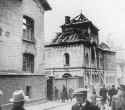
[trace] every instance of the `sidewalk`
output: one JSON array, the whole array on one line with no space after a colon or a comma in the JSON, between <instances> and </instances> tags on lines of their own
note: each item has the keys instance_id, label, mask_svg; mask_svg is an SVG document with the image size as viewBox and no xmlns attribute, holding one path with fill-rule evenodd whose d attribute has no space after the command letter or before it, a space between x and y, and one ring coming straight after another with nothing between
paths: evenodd
<instances>
[{"instance_id":1,"label":"sidewalk","mask_svg":"<svg viewBox=\"0 0 125 110\"><path fill-rule=\"evenodd\" d=\"M58 101L47 101L47 102L35 104L31 105L27 105L25 108L27 109L25 110L47 110L61 106L63 106L72 102L67 102L63 103Z\"/></svg>"}]
</instances>

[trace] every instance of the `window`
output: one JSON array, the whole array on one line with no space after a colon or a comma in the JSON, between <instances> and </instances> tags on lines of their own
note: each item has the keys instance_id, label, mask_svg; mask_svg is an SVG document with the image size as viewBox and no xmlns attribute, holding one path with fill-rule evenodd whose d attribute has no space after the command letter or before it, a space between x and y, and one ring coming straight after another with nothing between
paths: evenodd
<instances>
[{"instance_id":1,"label":"window","mask_svg":"<svg viewBox=\"0 0 125 110\"><path fill-rule=\"evenodd\" d=\"M31 98L31 86L26 86L26 96L30 96L28 97Z\"/></svg>"},{"instance_id":2,"label":"window","mask_svg":"<svg viewBox=\"0 0 125 110\"><path fill-rule=\"evenodd\" d=\"M91 49L91 55L92 63L96 62L95 61L95 53L96 55L95 48L93 46Z\"/></svg>"},{"instance_id":3,"label":"window","mask_svg":"<svg viewBox=\"0 0 125 110\"><path fill-rule=\"evenodd\" d=\"M34 42L35 38L34 40L34 20L31 18L27 16L23 16L23 40Z\"/></svg>"},{"instance_id":4,"label":"window","mask_svg":"<svg viewBox=\"0 0 125 110\"><path fill-rule=\"evenodd\" d=\"M88 53L86 53L85 58L85 66L88 66L89 62Z\"/></svg>"},{"instance_id":5,"label":"window","mask_svg":"<svg viewBox=\"0 0 125 110\"><path fill-rule=\"evenodd\" d=\"M65 61L65 65L69 65L70 61L69 60L69 54L67 53L64 54Z\"/></svg>"},{"instance_id":6,"label":"window","mask_svg":"<svg viewBox=\"0 0 125 110\"><path fill-rule=\"evenodd\" d=\"M1 36L3 31L1 27L0 30L0 36Z\"/></svg>"},{"instance_id":7,"label":"window","mask_svg":"<svg viewBox=\"0 0 125 110\"><path fill-rule=\"evenodd\" d=\"M33 73L34 71L34 56L32 54L28 54L26 53L24 54L23 55L23 71L29 72Z\"/></svg>"}]
</instances>

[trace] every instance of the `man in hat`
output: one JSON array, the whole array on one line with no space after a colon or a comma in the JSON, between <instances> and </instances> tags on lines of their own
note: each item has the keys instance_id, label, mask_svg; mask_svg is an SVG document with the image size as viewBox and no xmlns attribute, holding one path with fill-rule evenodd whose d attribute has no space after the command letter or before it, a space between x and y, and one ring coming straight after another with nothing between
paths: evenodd
<instances>
[{"instance_id":1,"label":"man in hat","mask_svg":"<svg viewBox=\"0 0 125 110\"><path fill-rule=\"evenodd\" d=\"M112 110L125 110L125 77L122 77L120 81L120 85L117 95L113 96L112 101L112 102L111 106Z\"/></svg>"},{"instance_id":2,"label":"man in hat","mask_svg":"<svg viewBox=\"0 0 125 110\"><path fill-rule=\"evenodd\" d=\"M111 105L112 99L113 96L117 94L117 88L116 90L115 85L112 85L112 89L111 87L108 91L109 99L109 105Z\"/></svg>"},{"instance_id":3,"label":"man in hat","mask_svg":"<svg viewBox=\"0 0 125 110\"><path fill-rule=\"evenodd\" d=\"M100 110L98 107L87 100L87 90L83 88L80 88L76 90L76 92L75 90L73 94L76 98L76 103L72 106L72 110Z\"/></svg>"},{"instance_id":4,"label":"man in hat","mask_svg":"<svg viewBox=\"0 0 125 110\"><path fill-rule=\"evenodd\" d=\"M26 96L25 95L23 90L16 90L13 94L12 99L11 97L10 102L12 102L13 103L12 110L25 110L24 105L25 102L28 101L28 97Z\"/></svg>"}]
</instances>

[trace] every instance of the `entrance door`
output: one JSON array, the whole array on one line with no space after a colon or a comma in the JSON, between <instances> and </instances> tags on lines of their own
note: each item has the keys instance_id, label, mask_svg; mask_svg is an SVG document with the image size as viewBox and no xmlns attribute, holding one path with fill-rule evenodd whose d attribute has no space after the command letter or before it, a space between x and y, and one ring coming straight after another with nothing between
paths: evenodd
<instances>
[{"instance_id":1,"label":"entrance door","mask_svg":"<svg viewBox=\"0 0 125 110\"><path fill-rule=\"evenodd\" d=\"M49 79L47 81L47 96L48 100L52 100L53 98L53 77L49 77Z\"/></svg>"}]
</instances>

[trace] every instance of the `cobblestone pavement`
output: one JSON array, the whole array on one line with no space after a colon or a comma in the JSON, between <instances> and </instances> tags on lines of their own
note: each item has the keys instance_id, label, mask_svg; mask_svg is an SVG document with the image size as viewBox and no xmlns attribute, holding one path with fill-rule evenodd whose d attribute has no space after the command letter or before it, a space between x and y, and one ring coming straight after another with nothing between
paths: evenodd
<instances>
[{"instance_id":1,"label":"cobblestone pavement","mask_svg":"<svg viewBox=\"0 0 125 110\"><path fill-rule=\"evenodd\" d=\"M47 109L50 110L71 110L71 108L73 104L74 103L70 103L60 106L56 106L58 107ZM105 108L101 107L100 110L111 110L111 107L107 106L103 107Z\"/></svg>"},{"instance_id":2,"label":"cobblestone pavement","mask_svg":"<svg viewBox=\"0 0 125 110\"><path fill-rule=\"evenodd\" d=\"M64 103L65 102L55 101L47 101L47 102L35 104L31 104L26 106L26 108L25 106L26 110L71 110L72 105L76 102L74 101L70 102L72 101L68 101ZM101 110L110 110L112 109L108 106L105 106L103 109L101 106Z\"/></svg>"},{"instance_id":3,"label":"cobblestone pavement","mask_svg":"<svg viewBox=\"0 0 125 110\"><path fill-rule=\"evenodd\" d=\"M47 101L49 102L35 104L31 105L33 104L25 106L26 110L46 110L55 109L62 106L64 107L68 105L72 105L73 102L65 102L65 103L58 101Z\"/></svg>"},{"instance_id":4,"label":"cobblestone pavement","mask_svg":"<svg viewBox=\"0 0 125 110\"><path fill-rule=\"evenodd\" d=\"M72 104L73 103L67 103L67 104L53 108L47 110L71 110Z\"/></svg>"}]
</instances>

